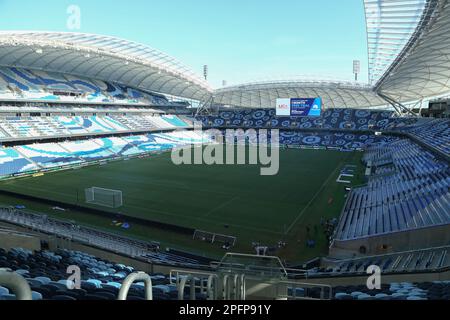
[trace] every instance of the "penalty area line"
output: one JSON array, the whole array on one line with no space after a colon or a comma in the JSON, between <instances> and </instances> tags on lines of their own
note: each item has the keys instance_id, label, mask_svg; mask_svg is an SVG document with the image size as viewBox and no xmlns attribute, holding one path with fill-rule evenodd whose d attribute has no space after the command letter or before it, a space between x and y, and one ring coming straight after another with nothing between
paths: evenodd
<instances>
[{"instance_id":1,"label":"penalty area line","mask_svg":"<svg viewBox=\"0 0 450 320\"><path fill-rule=\"evenodd\" d=\"M294 227L299 221L302 218L306 211L316 199L323 190L329 183L333 176L337 173L338 169L342 167L344 161L341 161L339 164L322 185L313 197L303 209L300 213L288 228L285 233L285 235L288 235Z\"/></svg>"}]
</instances>

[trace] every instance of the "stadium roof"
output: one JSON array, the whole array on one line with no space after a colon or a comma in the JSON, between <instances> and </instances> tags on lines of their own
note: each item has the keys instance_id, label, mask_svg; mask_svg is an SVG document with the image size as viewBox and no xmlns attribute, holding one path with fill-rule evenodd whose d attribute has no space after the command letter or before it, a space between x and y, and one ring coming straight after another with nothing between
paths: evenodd
<instances>
[{"instance_id":1,"label":"stadium roof","mask_svg":"<svg viewBox=\"0 0 450 320\"><path fill-rule=\"evenodd\" d=\"M322 97L324 105L329 108L340 107L350 108L357 107L376 107L385 106L387 103L373 92L370 86L347 82L321 81L293 81L273 81L252 83L228 87L216 90L214 93L214 102L220 104L254 108L263 108L274 107L277 98L301 97Z\"/></svg>"},{"instance_id":2,"label":"stadium roof","mask_svg":"<svg viewBox=\"0 0 450 320\"><path fill-rule=\"evenodd\" d=\"M9 32L0 32L0 65L42 70L69 74L119 83L142 89L191 99L200 100L211 94L212 89L206 81L175 59L157 50L141 44L107 36L77 33L41 32L13 31Z\"/></svg>"},{"instance_id":3,"label":"stadium roof","mask_svg":"<svg viewBox=\"0 0 450 320\"><path fill-rule=\"evenodd\" d=\"M427 1L427 0L393 0L388 1L382 0L364 0L366 20L368 48L369 62L369 83L374 84L378 82L388 70L400 54L415 31L422 17Z\"/></svg>"},{"instance_id":4,"label":"stadium roof","mask_svg":"<svg viewBox=\"0 0 450 320\"><path fill-rule=\"evenodd\" d=\"M375 90L399 102L404 102L425 99L450 93L450 3L446 0L365 0L368 32L370 77Z\"/></svg>"},{"instance_id":5,"label":"stadium roof","mask_svg":"<svg viewBox=\"0 0 450 320\"><path fill-rule=\"evenodd\" d=\"M245 107L274 107L276 98L321 96L326 107L375 107L386 106L387 102L381 98L380 94L398 102L407 103L450 93L450 4L448 0L364 0L367 26L369 65L369 82L367 86L343 82L329 81L285 81L263 82L227 87L215 91L214 102Z\"/></svg>"},{"instance_id":6,"label":"stadium roof","mask_svg":"<svg viewBox=\"0 0 450 320\"><path fill-rule=\"evenodd\" d=\"M257 82L227 87L215 90L200 76L196 74L176 60L159 51L140 44L112 37L77 33L35 32L0 32L0 65L20 67L73 74L115 82L147 90L203 101L208 101L212 95L215 103L243 107L274 107L276 98L321 96L328 107L380 107L388 105L380 96L385 96L397 102L405 103L450 94L450 0L364 0L367 26L369 65L369 85L337 81L291 80Z\"/></svg>"}]
</instances>

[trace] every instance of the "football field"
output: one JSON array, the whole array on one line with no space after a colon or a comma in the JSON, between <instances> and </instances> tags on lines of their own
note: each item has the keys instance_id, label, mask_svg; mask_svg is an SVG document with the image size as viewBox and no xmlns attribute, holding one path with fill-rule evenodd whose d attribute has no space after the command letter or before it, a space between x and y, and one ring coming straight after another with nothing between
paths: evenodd
<instances>
[{"instance_id":1,"label":"football field","mask_svg":"<svg viewBox=\"0 0 450 320\"><path fill-rule=\"evenodd\" d=\"M98 208L112 211L111 218L97 217L81 212L54 212L37 203L1 196L0 201L4 204L25 204L28 208L81 223L91 225L144 239L153 240L178 248L220 256L223 252L220 247L202 243L186 236L155 228L131 225L131 229L123 230L113 225L114 213L192 228L238 237L235 251L252 252L252 241L274 247L281 239L289 244L279 255L294 262L326 253L327 247L325 238L319 227L321 218L328 219L339 216L345 200L345 186L336 182L341 169L347 164L358 165L357 173L352 182L354 186L362 183L361 153L345 153L334 151L312 150L280 150L280 169L277 176L260 176L260 166L246 165L186 165L176 166L171 162L170 153L162 154L143 159L135 159L46 174L40 177L32 177L0 182L0 189L68 203L89 206L85 201L84 190L93 186L123 191L123 207L118 209ZM312 238L317 242L315 249L306 248L306 239ZM306 233L307 226L313 232Z\"/></svg>"}]
</instances>

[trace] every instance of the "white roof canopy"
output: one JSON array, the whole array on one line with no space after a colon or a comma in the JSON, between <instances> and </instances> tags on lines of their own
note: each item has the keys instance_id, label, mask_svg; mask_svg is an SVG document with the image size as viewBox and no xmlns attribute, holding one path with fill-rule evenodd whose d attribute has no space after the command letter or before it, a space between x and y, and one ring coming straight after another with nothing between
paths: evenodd
<instances>
[{"instance_id":1,"label":"white roof canopy","mask_svg":"<svg viewBox=\"0 0 450 320\"><path fill-rule=\"evenodd\" d=\"M369 63L371 79L373 80L374 90L399 102L415 101L443 95L450 93L450 3L446 0L365 0L368 29L369 49Z\"/></svg>"},{"instance_id":2,"label":"white roof canopy","mask_svg":"<svg viewBox=\"0 0 450 320\"><path fill-rule=\"evenodd\" d=\"M374 84L382 77L391 66L408 43L418 26L426 6L427 0L364 0L367 30L368 51L369 61L369 83Z\"/></svg>"},{"instance_id":3,"label":"white roof canopy","mask_svg":"<svg viewBox=\"0 0 450 320\"><path fill-rule=\"evenodd\" d=\"M253 83L219 89L214 92L214 102L220 104L254 108L275 108L277 98L308 97L322 97L324 106L328 108L347 108L376 107L385 106L387 103L375 94L370 87L352 83L317 81L272 81L266 82Z\"/></svg>"},{"instance_id":4,"label":"white roof canopy","mask_svg":"<svg viewBox=\"0 0 450 320\"><path fill-rule=\"evenodd\" d=\"M366 108L387 106L381 94L401 103L410 102L450 94L450 0L364 0L367 24L370 85L333 81L289 80L250 83L213 90L206 81L176 60L159 51L137 43L111 37L76 33L32 32L0 32L0 65L19 67L64 73L119 83L146 90L207 102L212 95L215 103L240 107L263 108L274 107L276 98L303 97L322 97L326 107Z\"/></svg>"},{"instance_id":5,"label":"white roof canopy","mask_svg":"<svg viewBox=\"0 0 450 320\"><path fill-rule=\"evenodd\" d=\"M203 99L211 93L212 89L208 83L189 69L173 58L159 51L141 44L112 37L88 34L74 33L40 32L22 32L0 32L0 65L18 67L63 73L118 83L146 90L177 96L199 100Z\"/></svg>"},{"instance_id":6,"label":"white roof canopy","mask_svg":"<svg viewBox=\"0 0 450 320\"><path fill-rule=\"evenodd\" d=\"M369 63L369 86L364 86L332 81L292 81L262 82L224 88L215 91L215 102L245 107L274 107L276 98L321 96L326 107L357 107L361 108L385 106L388 104L378 95L382 94L398 102L405 103L450 94L450 2L446 0L364 0L366 14Z\"/></svg>"}]
</instances>

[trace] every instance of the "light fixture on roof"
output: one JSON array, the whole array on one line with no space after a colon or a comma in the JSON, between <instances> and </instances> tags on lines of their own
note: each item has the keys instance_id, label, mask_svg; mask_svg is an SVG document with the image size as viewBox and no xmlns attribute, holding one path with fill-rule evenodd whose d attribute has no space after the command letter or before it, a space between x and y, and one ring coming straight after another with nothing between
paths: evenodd
<instances>
[{"instance_id":1,"label":"light fixture on roof","mask_svg":"<svg viewBox=\"0 0 450 320\"><path fill-rule=\"evenodd\" d=\"M90 58L90 54L88 52L86 55L85 53L85 58Z\"/></svg>"},{"instance_id":2,"label":"light fixture on roof","mask_svg":"<svg viewBox=\"0 0 450 320\"><path fill-rule=\"evenodd\" d=\"M42 48L38 48L37 50L36 48L36 53L40 54L44 53L43 52Z\"/></svg>"}]
</instances>

